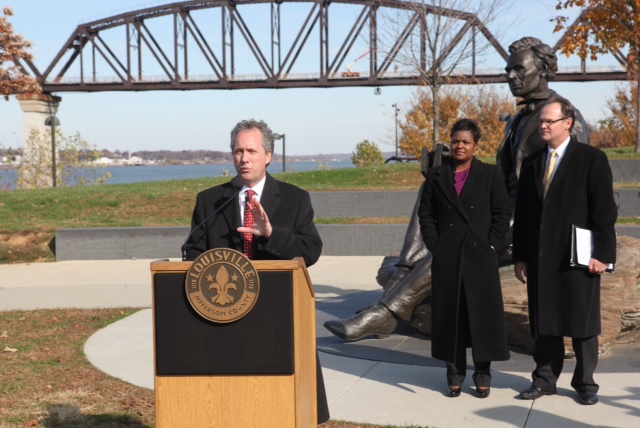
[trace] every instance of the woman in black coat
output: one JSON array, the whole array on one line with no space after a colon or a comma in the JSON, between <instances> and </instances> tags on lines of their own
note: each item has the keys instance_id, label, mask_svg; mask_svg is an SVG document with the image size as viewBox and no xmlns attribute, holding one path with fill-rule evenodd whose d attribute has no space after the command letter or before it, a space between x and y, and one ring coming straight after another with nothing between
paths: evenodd
<instances>
[{"instance_id":1,"label":"woman in black coat","mask_svg":"<svg viewBox=\"0 0 640 428\"><path fill-rule=\"evenodd\" d=\"M501 361L509 359L504 317L504 311L496 252L504 243L511 215L509 201L505 186L495 166L486 164L474 158L481 135L480 129L476 123L465 118L455 123L451 131L451 161L430 169L422 192L419 213L420 226L424 242L433 255L432 272L432 357L446 362L450 398L459 396L466 374L466 348L471 346L475 369L473 377L478 397L484 398L489 395L491 382L490 361Z\"/></svg>"}]
</instances>

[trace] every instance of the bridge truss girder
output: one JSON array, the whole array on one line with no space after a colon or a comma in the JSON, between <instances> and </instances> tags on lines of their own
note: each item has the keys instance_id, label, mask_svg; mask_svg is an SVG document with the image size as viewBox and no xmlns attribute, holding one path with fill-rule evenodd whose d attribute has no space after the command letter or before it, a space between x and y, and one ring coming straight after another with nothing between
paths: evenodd
<instances>
[{"instance_id":1,"label":"bridge truss girder","mask_svg":"<svg viewBox=\"0 0 640 428\"><path fill-rule=\"evenodd\" d=\"M125 13L79 25L44 72L40 72L31 62L20 65L37 79L45 92L66 92L272 88L422 85L435 63L440 63L457 48L464 38L473 37L469 68L450 71L439 78L441 84L468 84L501 83L506 80L501 69L477 72L475 38L481 35L489 48L506 62L509 55L475 14L418 3L395 0L197 0L178 2ZM429 57L426 49L420 48L419 68L397 72L399 52L406 47L410 32L424 31L424 17L430 14L459 21L458 32L441 51L437 60ZM379 45L381 35L379 29L380 11L402 10L405 14L406 24L393 40L386 40L390 48L383 51ZM557 81L620 80L627 79L623 70L595 74L587 73L584 68L578 73L558 73ZM368 71L347 75L342 72L348 57L359 49L368 49ZM332 18L344 18L344 10L331 14L334 9L348 4L353 21L342 35L330 37L337 30L329 24ZM249 22L247 15L254 15L258 6L269 11L268 34L259 34L264 22ZM253 75L237 73L241 63L251 62ZM295 69L315 61L317 69L296 74ZM283 11L283 6L298 7L297 20ZM314 60L304 62L302 56L305 51L313 51ZM253 14L242 13L252 9Z\"/></svg>"},{"instance_id":2,"label":"bridge truss girder","mask_svg":"<svg viewBox=\"0 0 640 428\"><path fill-rule=\"evenodd\" d=\"M396 0L337 0L333 1L315 0L269 1L265 0L215 1L204 0L178 2L126 13L79 25L44 72L40 73L31 62L22 67L32 72L46 92L89 91L224 89L410 85L422 84L419 73L398 73L389 71L397 58L398 50L383 54L378 47L377 14L381 8L410 10L417 7L415 3ZM484 35L497 52L506 60L507 53L474 14L421 5L427 11L413 12L437 14L464 22L458 38L446 47L444 54L454 49L461 38L470 32ZM240 8L264 3L269 6L270 24L269 44L260 43L252 25L248 24ZM349 5L359 10L351 27L341 40L330 40L330 10L337 4ZM358 41L369 50L369 72L346 78L340 73ZM282 5L295 3L309 5L308 12L294 33L285 41L282 35L283 20ZM238 53L236 48L240 39L246 52L262 72L256 77L238 76L235 71ZM297 75L293 72L304 49L317 49L319 67L306 75ZM194 17L195 13L207 9L216 10L219 16L218 35L214 35ZM471 73L461 73L447 78L447 83L482 83L483 76L475 75L475 56ZM204 77L192 73L191 53L196 53L211 74ZM161 42L161 34L166 32L167 18L173 25L170 44ZM102 36L117 28L124 29L124 37L119 40ZM163 18L166 25L156 29L148 23ZM162 73L152 76L143 72L151 66ZM399 49L406 42L399 39L393 45ZM319 47L310 47L312 39L319 43ZM79 77L71 76L75 68ZM497 73L488 79L500 78Z\"/></svg>"}]
</instances>

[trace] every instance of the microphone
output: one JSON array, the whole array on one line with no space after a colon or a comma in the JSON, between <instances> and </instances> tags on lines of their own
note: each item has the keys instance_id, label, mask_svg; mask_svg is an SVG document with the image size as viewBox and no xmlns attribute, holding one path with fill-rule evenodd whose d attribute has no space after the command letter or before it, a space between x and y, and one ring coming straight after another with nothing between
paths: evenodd
<instances>
[{"instance_id":1,"label":"microphone","mask_svg":"<svg viewBox=\"0 0 640 428\"><path fill-rule=\"evenodd\" d=\"M193 227L185 240L181 247L182 253L182 261L187 261L187 253L190 248L187 245L187 243L192 236L196 230L198 230L204 226L208 221L216 215L231 202L240 191L244 185L243 180L237 175L231 182L231 184L234 189L234 194L225 201L221 206L216 209L201 222L195 227Z\"/></svg>"}]
</instances>

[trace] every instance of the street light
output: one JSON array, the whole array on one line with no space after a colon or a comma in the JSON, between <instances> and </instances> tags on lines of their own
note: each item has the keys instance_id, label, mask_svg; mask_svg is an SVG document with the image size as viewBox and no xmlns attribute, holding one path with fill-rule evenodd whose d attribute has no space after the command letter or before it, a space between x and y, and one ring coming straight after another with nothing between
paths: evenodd
<instances>
[{"instance_id":1,"label":"street light","mask_svg":"<svg viewBox=\"0 0 640 428\"><path fill-rule=\"evenodd\" d=\"M398 114L400 110L398 107L397 103L391 104L394 109L395 117L395 156L397 160L399 154L398 151Z\"/></svg>"},{"instance_id":2,"label":"street light","mask_svg":"<svg viewBox=\"0 0 640 428\"><path fill-rule=\"evenodd\" d=\"M54 188L57 187L56 157L55 132L55 127L60 125L60 120L56 117L54 112L54 114L48 117L45 121L45 126L51 126L51 135L52 157L52 183Z\"/></svg>"},{"instance_id":3,"label":"street light","mask_svg":"<svg viewBox=\"0 0 640 428\"><path fill-rule=\"evenodd\" d=\"M283 143L282 162L282 173L286 172L286 167L285 155L286 143L285 134L281 134L275 133L273 136L274 140L278 140L282 139Z\"/></svg>"}]
</instances>

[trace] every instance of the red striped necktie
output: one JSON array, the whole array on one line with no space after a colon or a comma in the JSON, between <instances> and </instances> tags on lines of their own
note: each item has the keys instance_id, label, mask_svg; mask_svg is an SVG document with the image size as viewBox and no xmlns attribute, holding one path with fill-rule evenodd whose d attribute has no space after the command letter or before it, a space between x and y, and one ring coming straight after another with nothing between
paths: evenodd
<instances>
[{"instance_id":1,"label":"red striped necktie","mask_svg":"<svg viewBox=\"0 0 640 428\"><path fill-rule=\"evenodd\" d=\"M245 202L244 217L244 227L252 228L255 224L255 220L252 212L250 208L250 204L253 204L253 198L256 192L250 189L246 193L247 197ZM255 257L254 235L251 233L245 232L247 233L243 233L244 245L244 255L251 260Z\"/></svg>"}]
</instances>

